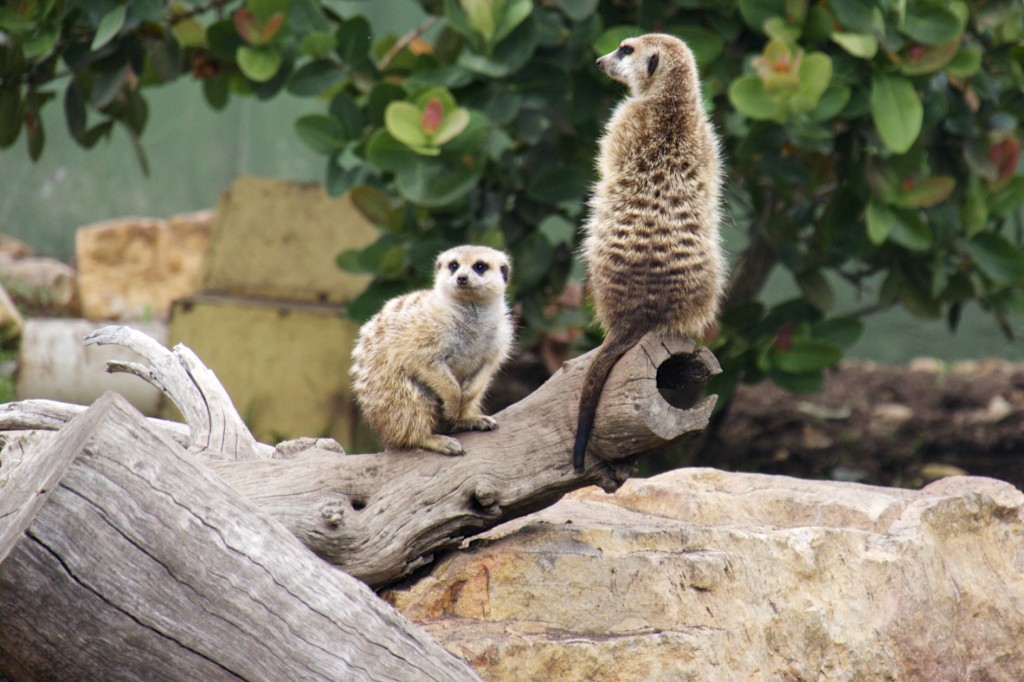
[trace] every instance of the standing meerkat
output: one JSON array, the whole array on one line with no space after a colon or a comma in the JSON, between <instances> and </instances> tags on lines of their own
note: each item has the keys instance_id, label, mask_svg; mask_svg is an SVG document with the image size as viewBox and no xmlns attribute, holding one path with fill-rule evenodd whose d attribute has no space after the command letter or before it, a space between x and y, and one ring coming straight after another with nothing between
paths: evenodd
<instances>
[{"instance_id":1,"label":"standing meerkat","mask_svg":"<svg viewBox=\"0 0 1024 682\"><path fill-rule=\"evenodd\" d=\"M573 458L574 471L581 472L602 389L610 371L621 356L651 330L674 330L699 338L716 317L726 274L719 229L721 178L718 138L704 108L694 53L680 39L664 34L650 34L622 41L617 50L598 59L596 65L610 77L627 85L631 94L616 107L600 140L597 164L599 179L590 198L583 250L597 320L607 330L606 339L587 372L581 394Z\"/></svg>"},{"instance_id":2,"label":"standing meerkat","mask_svg":"<svg viewBox=\"0 0 1024 682\"><path fill-rule=\"evenodd\" d=\"M465 454L459 441L444 434L465 431L489 431L498 427L494 419L481 413L481 403L491 379L510 353L514 330L504 295L510 272L510 259L501 251L479 246L459 246L440 254L435 263L434 288L410 293L391 300L360 329L353 355L353 389L364 418L387 448L421 448L449 455Z\"/></svg>"}]
</instances>

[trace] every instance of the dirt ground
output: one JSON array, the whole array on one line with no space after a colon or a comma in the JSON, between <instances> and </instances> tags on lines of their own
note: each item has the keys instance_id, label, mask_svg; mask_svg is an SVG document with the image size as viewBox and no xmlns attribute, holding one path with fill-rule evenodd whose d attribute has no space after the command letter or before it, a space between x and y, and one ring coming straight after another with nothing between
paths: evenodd
<instances>
[{"instance_id":1,"label":"dirt ground","mask_svg":"<svg viewBox=\"0 0 1024 682\"><path fill-rule=\"evenodd\" d=\"M994 360L963 362L948 366L936 361L919 360L906 367L886 367L868 363L844 362L829 374L822 394L794 395L767 383L742 388L692 463L728 469L913 487L918 487L944 475L965 473L1003 479L1024 490L1024 365Z\"/></svg>"},{"instance_id":2,"label":"dirt ground","mask_svg":"<svg viewBox=\"0 0 1024 682\"><path fill-rule=\"evenodd\" d=\"M1024 490L1024 365L995 360L971 361L947 365L937 361L919 360L906 367L890 367L861 362L844 362L830 372L821 394L791 394L770 383L742 386L729 406L716 419L706 435L648 459L641 464L641 476L680 466L709 466L726 470L781 474L807 478L842 480L915 488L952 473L997 477ZM537 359L524 354L505 370L505 377L516 377L515 383L497 382L491 404L497 409L542 383L547 375Z\"/></svg>"}]
</instances>

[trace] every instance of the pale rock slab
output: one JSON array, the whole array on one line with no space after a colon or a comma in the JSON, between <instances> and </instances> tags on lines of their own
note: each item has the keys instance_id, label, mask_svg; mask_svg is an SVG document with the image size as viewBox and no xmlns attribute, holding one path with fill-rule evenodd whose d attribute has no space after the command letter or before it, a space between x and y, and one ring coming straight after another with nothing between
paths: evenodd
<instances>
[{"instance_id":1,"label":"pale rock slab","mask_svg":"<svg viewBox=\"0 0 1024 682\"><path fill-rule=\"evenodd\" d=\"M385 595L450 650L468 660L486 680L1021 680L1024 670L1024 494L1005 482L975 477L946 478L918 491L690 468L628 482L613 496L591 488L568 495L554 507L499 527L469 542L466 551L451 554L420 580Z\"/></svg>"},{"instance_id":2,"label":"pale rock slab","mask_svg":"<svg viewBox=\"0 0 1024 682\"><path fill-rule=\"evenodd\" d=\"M82 227L76 232L76 259L78 270L78 282L83 316L92 320L128 320L167 319L172 301L193 294L198 290L204 255L209 245L214 213L208 210L162 220L147 218L121 218Z\"/></svg>"}]
</instances>

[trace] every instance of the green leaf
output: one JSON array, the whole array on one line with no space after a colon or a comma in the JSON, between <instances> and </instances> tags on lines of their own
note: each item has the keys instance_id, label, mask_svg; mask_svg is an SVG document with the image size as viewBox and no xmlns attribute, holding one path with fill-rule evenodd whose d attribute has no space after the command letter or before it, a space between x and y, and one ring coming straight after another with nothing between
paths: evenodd
<instances>
[{"instance_id":1,"label":"green leaf","mask_svg":"<svg viewBox=\"0 0 1024 682\"><path fill-rule=\"evenodd\" d=\"M34 60L47 54L53 49L60 34L59 30L55 27L41 27L36 35L26 41L23 46L23 54L26 59L30 60Z\"/></svg>"},{"instance_id":2,"label":"green leaf","mask_svg":"<svg viewBox=\"0 0 1024 682\"><path fill-rule=\"evenodd\" d=\"M290 93L300 96L314 96L326 92L343 81L345 77L344 73L333 61L326 59L316 59L305 64L293 73L289 79L287 88Z\"/></svg>"},{"instance_id":3,"label":"green leaf","mask_svg":"<svg viewBox=\"0 0 1024 682\"><path fill-rule=\"evenodd\" d=\"M952 193L956 186L956 180L950 176L933 176L914 181L910 189L902 189L891 196L890 200L893 205L906 208L922 208L934 206L946 200Z\"/></svg>"},{"instance_id":4,"label":"green leaf","mask_svg":"<svg viewBox=\"0 0 1024 682\"><path fill-rule=\"evenodd\" d=\"M1005 217L1017 210L1024 202L1024 176L1015 176L1003 187L997 191L992 192L989 198L988 206L992 215L998 217Z\"/></svg>"},{"instance_id":5,"label":"green leaf","mask_svg":"<svg viewBox=\"0 0 1024 682\"><path fill-rule=\"evenodd\" d=\"M283 59L281 53L271 46L254 47L247 45L243 45L238 48L236 55L236 60L240 69L245 76L251 80L260 83L269 81L279 72Z\"/></svg>"},{"instance_id":6,"label":"green leaf","mask_svg":"<svg viewBox=\"0 0 1024 682\"><path fill-rule=\"evenodd\" d=\"M526 196L535 201L550 204L556 204L566 201L579 201L585 194L590 182L589 175L577 169L570 167L562 167L540 173L533 178L526 190Z\"/></svg>"},{"instance_id":7,"label":"green leaf","mask_svg":"<svg viewBox=\"0 0 1024 682\"><path fill-rule=\"evenodd\" d=\"M361 136L364 123L362 113L352 96L343 92L332 99L329 109L329 113L338 120L342 127L346 139L354 139Z\"/></svg>"},{"instance_id":8,"label":"green leaf","mask_svg":"<svg viewBox=\"0 0 1024 682\"><path fill-rule=\"evenodd\" d=\"M558 5L564 14L572 20L576 22L581 21L592 15L598 6L598 0L557 0Z\"/></svg>"},{"instance_id":9,"label":"green leaf","mask_svg":"<svg viewBox=\"0 0 1024 682\"><path fill-rule=\"evenodd\" d=\"M344 129L337 119L323 114L310 114L299 117L295 123L296 132L301 140L314 151L321 154L332 155L344 148L346 140Z\"/></svg>"},{"instance_id":10,"label":"green leaf","mask_svg":"<svg viewBox=\"0 0 1024 682\"><path fill-rule=\"evenodd\" d=\"M419 156L408 147L394 138L384 129L378 129L368 139L366 147L366 156L368 161L380 170L387 172L397 172L414 165L418 162Z\"/></svg>"},{"instance_id":11,"label":"green leaf","mask_svg":"<svg viewBox=\"0 0 1024 682\"><path fill-rule=\"evenodd\" d=\"M21 112L21 102L18 87L5 87L0 89L0 147L5 148L13 144L19 135L22 127L23 119ZM81 114L84 118L84 103Z\"/></svg>"},{"instance_id":12,"label":"green leaf","mask_svg":"<svg viewBox=\"0 0 1024 682\"><path fill-rule=\"evenodd\" d=\"M845 351L850 349L862 335L864 328L864 323L856 316L846 316L827 319L812 325L811 332L813 337L836 345Z\"/></svg>"},{"instance_id":13,"label":"green leaf","mask_svg":"<svg viewBox=\"0 0 1024 682\"><path fill-rule=\"evenodd\" d=\"M742 18L749 27L755 30L763 32L765 23L773 17L786 17L785 0L740 0L739 7Z\"/></svg>"},{"instance_id":14,"label":"green leaf","mask_svg":"<svg viewBox=\"0 0 1024 682\"><path fill-rule=\"evenodd\" d=\"M45 133L42 122L37 112L33 112L34 120L34 125L26 125L27 140L30 159L36 162L40 157L45 144Z\"/></svg>"},{"instance_id":15,"label":"green leaf","mask_svg":"<svg viewBox=\"0 0 1024 682\"><path fill-rule=\"evenodd\" d=\"M895 228L897 219L894 213L884 205L873 200L870 201L866 210L866 222L868 237L873 244L880 245L886 241Z\"/></svg>"},{"instance_id":16,"label":"green leaf","mask_svg":"<svg viewBox=\"0 0 1024 682\"><path fill-rule=\"evenodd\" d=\"M877 53L879 45L877 37L870 34L835 32L831 34L831 39L851 55L863 59L868 60L873 59Z\"/></svg>"},{"instance_id":17,"label":"green leaf","mask_svg":"<svg viewBox=\"0 0 1024 682\"><path fill-rule=\"evenodd\" d=\"M300 44L300 50L305 54L315 57L326 57L336 46L336 36L330 32L324 31L315 31L304 36Z\"/></svg>"},{"instance_id":18,"label":"green leaf","mask_svg":"<svg viewBox=\"0 0 1024 682\"><path fill-rule=\"evenodd\" d=\"M976 235L965 245L978 269L990 279L1001 284L1018 284L1024 282L1024 251L1012 244L1000 235L989 232L984 232Z\"/></svg>"},{"instance_id":19,"label":"green leaf","mask_svg":"<svg viewBox=\"0 0 1024 682\"><path fill-rule=\"evenodd\" d=\"M538 226L538 231L545 236L550 243L555 246L561 245L572 246L576 233L576 224L559 214L551 214L544 218Z\"/></svg>"},{"instance_id":20,"label":"green leaf","mask_svg":"<svg viewBox=\"0 0 1024 682\"><path fill-rule=\"evenodd\" d=\"M0 30L12 33L28 33L35 29L36 25L35 21L31 18L26 17L16 11L10 10L5 7L0 7Z\"/></svg>"},{"instance_id":21,"label":"green leaf","mask_svg":"<svg viewBox=\"0 0 1024 682\"><path fill-rule=\"evenodd\" d=\"M512 247L515 269L515 281L520 292L535 288L545 280L551 268L554 258L552 246L544 236L537 232L532 232Z\"/></svg>"},{"instance_id":22,"label":"green leaf","mask_svg":"<svg viewBox=\"0 0 1024 682\"><path fill-rule=\"evenodd\" d=\"M893 212L897 219L889 236L890 240L910 250L919 251L927 250L933 243L932 231L928 224L916 213L901 210Z\"/></svg>"},{"instance_id":23,"label":"green leaf","mask_svg":"<svg viewBox=\"0 0 1024 682\"><path fill-rule=\"evenodd\" d=\"M831 120L840 114L849 102L851 95L851 90L847 85L832 83L819 100L815 108L809 113L809 117L816 122L821 122Z\"/></svg>"},{"instance_id":24,"label":"green leaf","mask_svg":"<svg viewBox=\"0 0 1024 682\"><path fill-rule=\"evenodd\" d=\"M733 106L743 115L754 120L772 120L778 117L778 106L775 100L765 89L764 84L758 76L746 75L736 78L731 84L728 91L729 99Z\"/></svg>"},{"instance_id":25,"label":"green leaf","mask_svg":"<svg viewBox=\"0 0 1024 682\"><path fill-rule=\"evenodd\" d=\"M968 78L974 75L981 69L983 54L979 49L964 45L959 50L953 59L946 67L946 71L951 75L963 78Z\"/></svg>"},{"instance_id":26,"label":"green leaf","mask_svg":"<svg viewBox=\"0 0 1024 682\"><path fill-rule=\"evenodd\" d=\"M892 151L898 154L906 153L916 140L920 132L923 120L923 106L910 80L901 76L876 73L872 77L872 86L870 98L872 120L884 144Z\"/></svg>"},{"instance_id":27,"label":"green leaf","mask_svg":"<svg viewBox=\"0 0 1024 682\"><path fill-rule=\"evenodd\" d=\"M843 354L842 349L836 345L827 341L808 337L794 336L791 341L790 347L786 350L780 350L777 346L772 349L770 356L772 366L779 371L790 374L802 374L812 372L830 367L839 361Z\"/></svg>"},{"instance_id":28,"label":"green leaf","mask_svg":"<svg viewBox=\"0 0 1024 682\"><path fill-rule=\"evenodd\" d=\"M828 56L820 52L806 54L800 65L799 72L799 94L798 111L808 111L813 109L829 86L832 78L832 62Z\"/></svg>"},{"instance_id":29,"label":"green leaf","mask_svg":"<svg viewBox=\"0 0 1024 682\"><path fill-rule=\"evenodd\" d=\"M595 53L602 56L615 51L623 40L641 35L647 32L639 26L629 25L619 25L608 29L603 33L592 43L592 47Z\"/></svg>"},{"instance_id":30,"label":"green leaf","mask_svg":"<svg viewBox=\"0 0 1024 682\"><path fill-rule=\"evenodd\" d=\"M907 3L903 22L899 29L905 34L917 42L927 45L938 45L959 38L961 31L960 19L945 6L946 2L925 2L921 0Z\"/></svg>"},{"instance_id":31,"label":"green leaf","mask_svg":"<svg viewBox=\"0 0 1024 682\"><path fill-rule=\"evenodd\" d=\"M832 308L834 301L834 294L831 286L820 270L809 270L796 275L797 283L807 300L818 310L824 312Z\"/></svg>"},{"instance_id":32,"label":"green leaf","mask_svg":"<svg viewBox=\"0 0 1024 682\"><path fill-rule=\"evenodd\" d=\"M533 0L509 0L504 11L498 19L493 38L493 44L499 43L507 37L529 17L533 10Z\"/></svg>"},{"instance_id":33,"label":"green leaf","mask_svg":"<svg viewBox=\"0 0 1024 682\"><path fill-rule=\"evenodd\" d=\"M403 204L381 190L369 185L359 185L351 190L350 197L353 204L362 214L368 220L375 225L392 231L396 226L394 219L397 211Z\"/></svg>"},{"instance_id":34,"label":"green leaf","mask_svg":"<svg viewBox=\"0 0 1024 682\"><path fill-rule=\"evenodd\" d=\"M390 103L385 111L385 125L388 133L395 139L403 143L418 154L429 156L435 156L440 154L440 149L431 145L430 137L422 130L421 121L423 114L422 109L411 102L396 101Z\"/></svg>"},{"instance_id":35,"label":"green leaf","mask_svg":"<svg viewBox=\"0 0 1024 682\"><path fill-rule=\"evenodd\" d=\"M435 160L421 158L414 164L396 172L396 187L401 195L412 202L426 208L441 208L449 206L461 200L476 187L480 176L472 169L461 164L445 164Z\"/></svg>"},{"instance_id":36,"label":"green leaf","mask_svg":"<svg viewBox=\"0 0 1024 682\"><path fill-rule=\"evenodd\" d=\"M97 26L90 49L95 52L108 44L118 35L124 25L127 12L127 5L118 5L113 9L106 13L100 20Z\"/></svg>"},{"instance_id":37,"label":"green leaf","mask_svg":"<svg viewBox=\"0 0 1024 682\"><path fill-rule=\"evenodd\" d=\"M723 53L726 43L725 39L715 32L702 26L686 25L676 25L669 28L668 32L684 41L693 52L698 65L702 69L708 67Z\"/></svg>"},{"instance_id":38,"label":"green leaf","mask_svg":"<svg viewBox=\"0 0 1024 682\"><path fill-rule=\"evenodd\" d=\"M880 9L868 0L829 0L829 6L842 26L852 32L879 35L883 35L885 31L885 23Z\"/></svg>"},{"instance_id":39,"label":"green leaf","mask_svg":"<svg viewBox=\"0 0 1024 682\"><path fill-rule=\"evenodd\" d=\"M437 146L441 146L452 140L466 129L470 121L470 116L469 111L464 108L458 108L445 114L439 127L432 137L431 144Z\"/></svg>"}]
</instances>

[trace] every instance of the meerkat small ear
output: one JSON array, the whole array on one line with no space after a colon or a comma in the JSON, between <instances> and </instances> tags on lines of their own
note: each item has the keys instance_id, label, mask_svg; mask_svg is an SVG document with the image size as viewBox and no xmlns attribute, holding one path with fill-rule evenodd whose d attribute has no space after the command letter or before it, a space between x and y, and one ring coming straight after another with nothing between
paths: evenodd
<instances>
[{"instance_id":1,"label":"meerkat small ear","mask_svg":"<svg viewBox=\"0 0 1024 682\"><path fill-rule=\"evenodd\" d=\"M506 284L508 282L509 274L509 266L506 264L502 264L500 267L500 271L502 275L503 280Z\"/></svg>"},{"instance_id":2,"label":"meerkat small ear","mask_svg":"<svg viewBox=\"0 0 1024 682\"><path fill-rule=\"evenodd\" d=\"M656 51L648 57L647 62L647 70L649 76L653 76L659 64L659 55Z\"/></svg>"}]
</instances>

